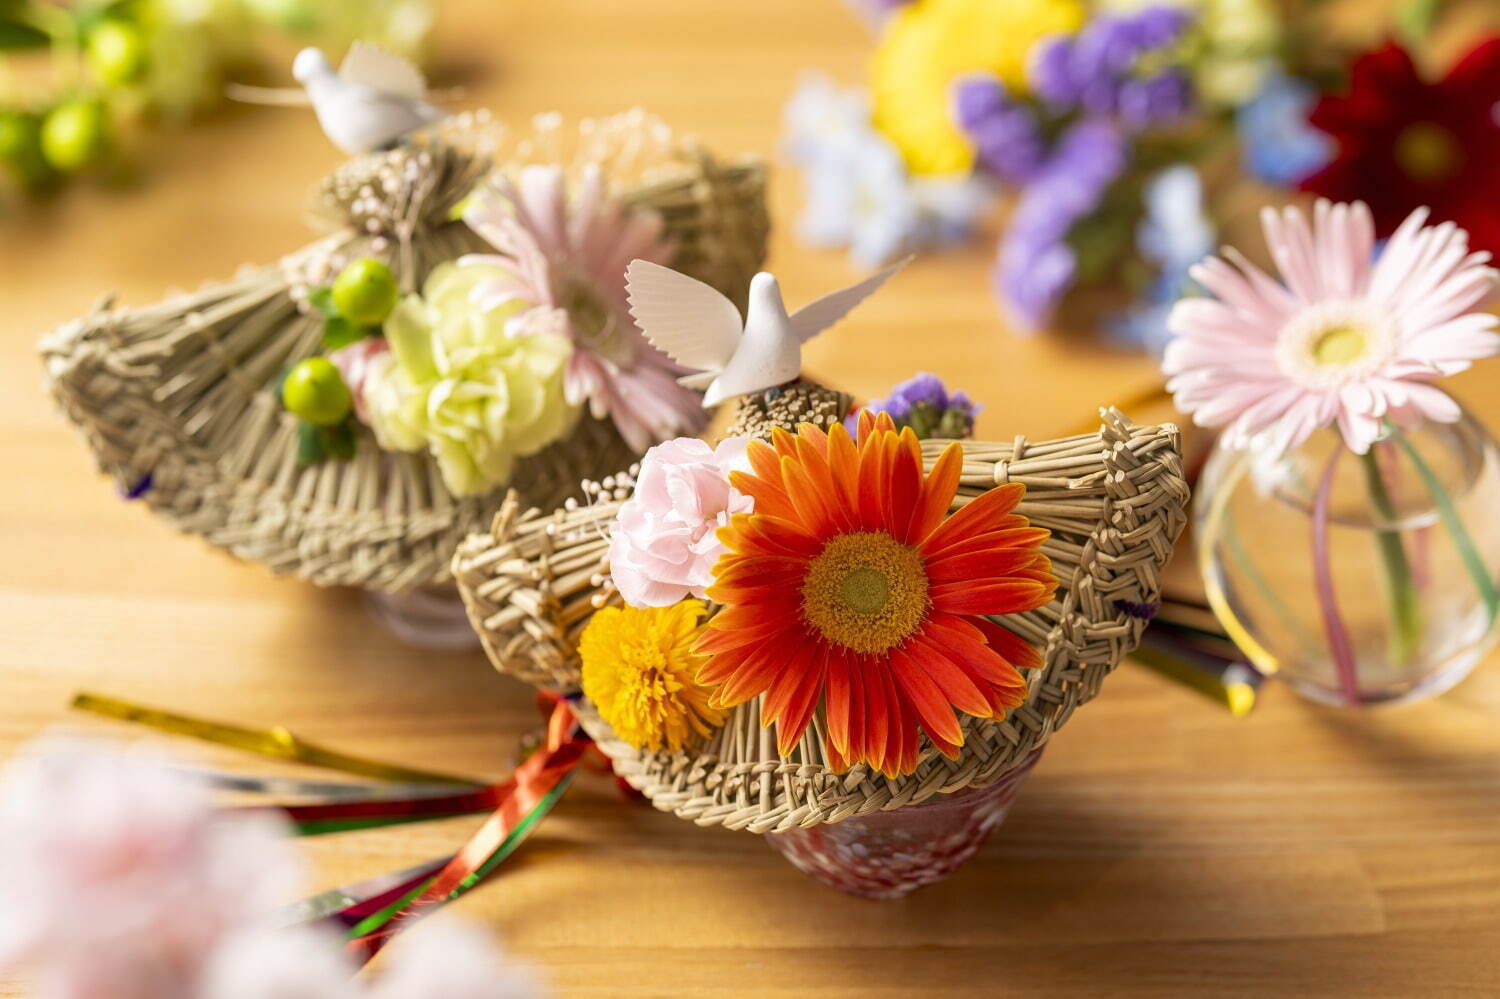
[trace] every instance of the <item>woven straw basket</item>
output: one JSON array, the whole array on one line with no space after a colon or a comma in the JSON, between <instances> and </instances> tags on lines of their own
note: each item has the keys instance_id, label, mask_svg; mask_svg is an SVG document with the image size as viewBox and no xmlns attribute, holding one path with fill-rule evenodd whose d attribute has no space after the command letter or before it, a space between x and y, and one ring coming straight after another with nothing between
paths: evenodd
<instances>
[{"instance_id":1,"label":"woven straw basket","mask_svg":"<svg viewBox=\"0 0 1500 999\"><path fill-rule=\"evenodd\" d=\"M69 417L80 426L102 469L173 524L239 556L323 584L402 592L446 580L453 551L462 536L488 526L507 490L458 499L444 486L433 458L424 453L384 453L362 427L353 460L298 464L297 419L281 409L274 388L281 370L320 349L322 317L299 302L308 285L327 285L347 261L366 255L388 261L405 291L417 290L437 263L490 248L451 212L496 162L502 170L559 155L558 122L549 116L534 131L502 146L490 135L477 145L440 139L351 160L319 187L314 208L332 233L270 266L247 268L234 278L139 309L101 308L52 332L41 344L50 386ZM723 165L694 143L674 137L658 122L637 112L580 125L575 157L601 163L623 201L659 212L675 248L673 265L740 301L764 256L768 229L762 165L754 161ZM509 486L533 505L551 509L576 490L579 479L621 470L637 457L610 424L584 416L571 435L519 464Z\"/></svg>"},{"instance_id":2,"label":"woven straw basket","mask_svg":"<svg viewBox=\"0 0 1500 999\"><path fill-rule=\"evenodd\" d=\"M661 808L698 823L766 833L816 825L917 803L938 794L992 783L1046 742L1078 706L1096 695L1105 676L1135 647L1146 624L1141 608L1158 600L1159 574L1185 521L1188 496L1175 426L1137 426L1111 409L1097 433L1037 443L1018 437L1010 443L963 442L964 464L955 509L997 483L1022 482L1028 490L1017 511L1052 533L1043 547L1062 583L1054 601L1046 607L999 620L1042 652L1045 666L1029 672L1026 702L998 723L962 716L966 740L958 760L949 760L925 742L917 771L891 780L863 765L835 774L824 756L821 708L789 759L778 756L774 731L759 727L760 699L736 707L725 726L689 752L644 752L618 739L585 697L575 701L580 720L623 777ZM607 529L621 502L616 497L546 515L510 502L488 532L466 538L453 562L459 588L489 656L500 671L547 690L573 695L580 689L576 641L596 606L619 596L599 586L607 569ZM925 441L922 449L929 469L948 441Z\"/></svg>"}]
</instances>

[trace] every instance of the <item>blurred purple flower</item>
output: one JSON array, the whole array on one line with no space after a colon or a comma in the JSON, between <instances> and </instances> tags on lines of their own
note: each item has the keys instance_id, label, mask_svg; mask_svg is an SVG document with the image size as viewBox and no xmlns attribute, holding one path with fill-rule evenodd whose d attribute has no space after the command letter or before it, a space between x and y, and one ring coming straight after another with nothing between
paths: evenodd
<instances>
[{"instance_id":1,"label":"blurred purple flower","mask_svg":"<svg viewBox=\"0 0 1500 999\"><path fill-rule=\"evenodd\" d=\"M1097 207L1105 191L1123 173L1127 152L1125 140L1117 128L1103 120L1085 120L1068 129L1036 179L1023 191L1002 240L994 280L996 291L1012 323L1022 332L1033 332L1046 322L1060 297L1070 288L1076 274L1077 257L1066 241L1074 225Z\"/></svg>"},{"instance_id":2,"label":"blurred purple flower","mask_svg":"<svg viewBox=\"0 0 1500 999\"><path fill-rule=\"evenodd\" d=\"M1092 115L1119 116L1125 125L1135 129L1180 116L1191 105L1192 91L1187 77L1180 68L1169 67L1149 76L1134 75L1139 57L1174 43L1190 23L1191 14L1179 7L1150 6L1128 15L1099 14L1075 36L1057 38L1043 44L1030 65L1031 88L1046 103L1058 111L1079 110Z\"/></svg>"},{"instance_id":3,"label":"blurred purple flower","mask_svg":"<svg viewBox=\"0 0 1500 999\"><path fill-rule=\"evenodd\" d=\"M972 435L975 417L982 407L976 404L961 390L950 393L940 378L932 373L922 372L893 387L888 397L871 401L863 408L873 412L887 412L899 427L911 427L918 438L965 438ZM858 411L845 418L845 425L852 436L856 434Z\"/></svg>"},{"instance_id":4,"label":"blurred purple flower","mask_svg":"<svg viewBox=\"0 0 1500 999\"><path fill-rule=\"evenodd\" d=\"M973 142L978 160L999 179L1008 183L1023 184L1033 178L1041 165L1046 152L1042 136L1032 109L1014 100L999 79L988 76L972 76L959 81L953 91L955 117L959 126Z\"/></svg>"}]
</instances>

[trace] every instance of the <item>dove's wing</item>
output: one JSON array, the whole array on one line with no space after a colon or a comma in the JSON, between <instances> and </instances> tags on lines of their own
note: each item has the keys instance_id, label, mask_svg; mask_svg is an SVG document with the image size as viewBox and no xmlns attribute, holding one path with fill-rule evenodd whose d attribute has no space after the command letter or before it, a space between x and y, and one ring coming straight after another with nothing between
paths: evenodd
<instances>
[{"instance_id":1,"label":"dove's wing","mask_svg":"<svg viewBox=\"0 0 1500 999\"><path fill-rule=\"evenodd\" d=\"M804 343L842 319L860 303L909 262L912 258L908 256L895 264L854 285L816 299L790 316L791 326L799 341Z\"/></svg>"},{"instance_id":2,"label":"dove's wing","mask_svg":"<svg viewBox=\"0 0 1500 999\"><path fill-rule=\"evenodd\" d=\"M427 90L425 78L419 69L407 60L369 42L354 41L339 67L338 74L345 81L360 84L386 95L420 101L425 99Z\"/></svg>"},{"instance_id":3,"label":"dove's wing","mask_svg":"<svg viewBox=\"0 0 1500 999\"><path fill-rule=\"evenodd\" d=\"M626 283L630 312L649 341L685 367L712 372L722 369L734 355L741 338L742 322L739 312L732 302L711 286L666 267L636 258L626 269Z\"/></svg>"}]
</instances>

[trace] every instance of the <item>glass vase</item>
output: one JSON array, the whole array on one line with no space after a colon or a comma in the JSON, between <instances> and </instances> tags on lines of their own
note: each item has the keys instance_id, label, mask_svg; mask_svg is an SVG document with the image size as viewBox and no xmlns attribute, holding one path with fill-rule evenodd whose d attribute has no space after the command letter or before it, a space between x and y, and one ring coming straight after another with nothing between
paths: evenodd
<instances>
[{"instance_id":1,"label":"glass vase","mask_svg":"<svg viewBox=\"0 0 1500 999\"><path fill-rule=\"evenodd\" d=\"M1002 822L1021 785L1042 753L1040 747L991 785L934 796L923 803L815 826L766 835L771 845L801 871L830 886L855 895L873 899L897 899L918 888L945 879L975 855L992 830Z\"/></svg>"},{"instance_id":2,"label":"glass vase","mask_svg":"<svg viewBox=\"0 0 1500 999\"><path fill-rule=\"evenodd\" d=\"M1500 567L1500 453L1490 434L1466 412L1458 423L1387 428L1365 456L1351 453L1336 430L1320 430L1301 446L1280 456L1261 445L1238 451L1218 443L1205 468L1194 506L1197 550L1210 604L1232 638L1260 669L1282 676L1297 692L1323 703L1352 706L1413 701L1441 693L1465 677L1495 640L1500 597L1495 583Z\"/></svg>"},{"instance_id":3,"label":"glass vase","mask_svg":"<svg viewBox=\"0 0 1500 999\"><path fill-rule=\"evenodd\" d=\"M414 647L434 651L465 651L479 648L481 643L478 635L469 622L465 607L455 585L426 587L405 593L394 594L371 590L365 592L366 606L370 614L403 642Z\"/></svg>"}]
</instances>

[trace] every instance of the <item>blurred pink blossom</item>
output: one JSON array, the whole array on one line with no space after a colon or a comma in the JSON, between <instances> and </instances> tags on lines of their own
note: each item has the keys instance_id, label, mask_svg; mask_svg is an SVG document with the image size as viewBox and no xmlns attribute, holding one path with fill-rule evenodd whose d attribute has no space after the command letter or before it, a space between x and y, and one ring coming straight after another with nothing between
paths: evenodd
<instances>
[{"instance_id":1,"label":"blurred pink blossom","mask_svg":"<svg viewBox=\"0 0 1500 999\"><path fill-rule=\"evenodd\" d=\"M535 999L540 993L533 977L495 952L485 933L442 916L396 941L373 983L359 978L338 934L317 925L272 929L266 919L299 891L301 869L285 823L266 816L216 810L203 788L131 748L48 737L30 746L0 773L0 824L6 835L0 866L0 974L24 967L32 973L41 999Z\"/></svg>"},{"instance_id":2,"label":"blurred pink blossom","mask_svg":"<svg viewBox=\"0 0 1500 999\"><path fill-rule=\"evenodd\" d=\"M0 906L0 968L25 964L38 970L48 997L109 996L113 999L164 999L193 995L198 969L224 934L293 897L301 872L282 823L267 817L226 817L214 810L204 791L130 749L53 738L34 744L0 774L0 828L6 829L6 849L0 852L0 898L22 901Z\"/></svg>"}]
</instances>

